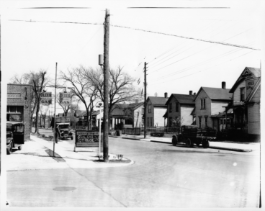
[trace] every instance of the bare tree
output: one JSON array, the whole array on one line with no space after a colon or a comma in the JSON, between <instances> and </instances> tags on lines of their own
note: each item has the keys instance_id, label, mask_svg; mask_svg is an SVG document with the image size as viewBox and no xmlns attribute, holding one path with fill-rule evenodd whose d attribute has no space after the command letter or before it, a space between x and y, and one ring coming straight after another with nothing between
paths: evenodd
<instances>
[{"instance_id":1,"label":"bare tree","mask_svg":"<svg viewBox=\"0 0 265 211\"><path fill-rule=\"evenodd\" d=\"M135 89L133 85L135 81L135 79L123 71L123 68L119 67L118 66L117 70L110 70L109 89L109 117L115 105L125 102L130 102L136 99L139 99L140 93L140 91ZM97 70L89 69L91 70L87 71L85 76L87 80L91 84L96 88L98 92L97 91L98 98L102 100L104 103L104 98L103 87L104 83L103 78L103 74L102 70Z\"/></svg>"},{"instance_id":2,"label":"bare tree","mask_svg":"<svg viewBox=\"0 0 265 211\"><path fill-rule=\"evenodd\" d=\"M86 74L86 69L82 67L78 67L80 68L75 68L70 71L68 70L66 74L62 72L60 78L69 83L73 86L72 93L80 99L80 100L84 105L86 109L88 126L90 130L91 129L92 121L92 114L94 107L94 103L97 97L97 89L84 77Z\"/></svg>"}]
</instances>

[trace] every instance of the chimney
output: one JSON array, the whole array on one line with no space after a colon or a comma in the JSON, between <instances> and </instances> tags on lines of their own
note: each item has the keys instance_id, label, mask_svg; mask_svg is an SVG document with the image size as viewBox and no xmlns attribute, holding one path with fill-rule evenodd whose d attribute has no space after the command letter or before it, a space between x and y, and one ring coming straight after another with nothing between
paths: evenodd
<instances>
[{"instance_id":1,"label":"chimney","mask_svg":"<svg viewBox=\"0 0 265 211\"><path fill-rule=\"evenodd\" d=\"M164 95L165 98L167 98L167 94L169 93L165 92Z\"/></svg>"},{"instance_id":2,"label":"chimney","mask_svg":"<svg viewBox=\"0 0 265 211\"><path fill-rule=\"evenodd\" d=\"M196 95L196 93L195 91L193 95Z\"/></svg>"},{"instance_id":3,"label":"chimney","mask_svg":"<svg viewBox=\"0 0 265 211\"><path fill-rule=\"evenodd\" d=\"M226 89L226 82L222 82L222 89Z\"/></svg>"},{"instance_id":4,"label":"chimney","mask_svg":"<svg viewBox=\"0 0 265 211\"><path fill-rule=\"evenodd\" d=\"M189 95L192 95L192 91L189 91Z\"/></svg>"}]
</instances>

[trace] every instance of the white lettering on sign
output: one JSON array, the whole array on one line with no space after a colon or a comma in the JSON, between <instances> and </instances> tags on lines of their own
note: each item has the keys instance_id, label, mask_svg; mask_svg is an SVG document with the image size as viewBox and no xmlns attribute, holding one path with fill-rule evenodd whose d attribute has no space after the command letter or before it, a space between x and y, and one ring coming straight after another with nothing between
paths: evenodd
<instances>
[{"instance_id":1,"label":"white lettering on sign","mask_svg":"<svg viewBox=\"0 0 265 211\"><path fill-rule=\"evenodd\" d=\"M41 94L40 92L40 97L43 98L52 98L52 93L50 92L42 92Z\"/></svg>"},{"instance_id":2,"label":"white lettering on sign","mask_svg":"<svg viewBox=\"0 0 265 211\"><path fill-rule=\"evenodd\" d=\"M20 99L21 97L21 93L7 93L7 98L12 99Z\"/></svg>"}]
</instances>

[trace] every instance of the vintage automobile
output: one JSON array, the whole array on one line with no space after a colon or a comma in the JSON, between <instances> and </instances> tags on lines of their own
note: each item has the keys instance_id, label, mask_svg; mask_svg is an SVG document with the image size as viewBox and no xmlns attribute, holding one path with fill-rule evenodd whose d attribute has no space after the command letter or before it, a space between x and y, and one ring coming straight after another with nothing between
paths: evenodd
<instances>
[{"instance_id":1,"label":"vintage automobile","mask_svg":"<svg viewBox=\"0 0 265 211\"><path fill-rule=\"evenodd\" d=\"M172 144L175 146L182 143L189 147L193 147L194 143L195 144L198 146L202 145L202 147L207 148L209 147L209 141L215 139L216 139L216 132L214 129L210 128L201 129L194 125L183 125L182 127L181 125L181 130L179 134L175 135L172 136Z\"/></svg>"},{"instance_id":2,"label":"vintage automobile","mask_svg":"<svg viewBox=\"0 0 265 211\"><path fill-rule=\"evenodd\" d=\"M73 133L71 131L70 127L70 123L56 123L56 134L57 138L62 139L72 138L70 139L73 140Z\"/></svg>"},{"instance_id":3,"label":"vintage automobile","mask_svg":"<svg viewBox=\"0 0 265 211\"><path fill-rule=\"evenodd\" d=\"M20 122L15 122L7 121L6 135L7 149L7 154L9 154L11 153L13 148L18 147L18 150L21 150L22 146L24 143L24 123Z\"/></svg>"}]
</instances>

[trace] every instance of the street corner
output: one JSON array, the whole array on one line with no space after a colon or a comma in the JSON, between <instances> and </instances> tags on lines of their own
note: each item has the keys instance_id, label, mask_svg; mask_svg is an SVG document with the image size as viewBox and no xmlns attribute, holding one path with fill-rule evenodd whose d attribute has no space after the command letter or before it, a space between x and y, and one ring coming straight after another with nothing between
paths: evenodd
<instances>
[{"instance_id":1,"label":"street corner","mask_svg":"<svg viewBox=\"0 0 265 211\"><path fill-rule=\"evenodd\" d=\"M98 163L99 165L99 167L121 167L128 166L134 164L134 161L128 158L124 157L120 154L110 154L109 157L108 162L105 162L103 158L103 155L98 156L99 159L98 160L94 160L94 163Z\"/></svg>"}]
</instances>

